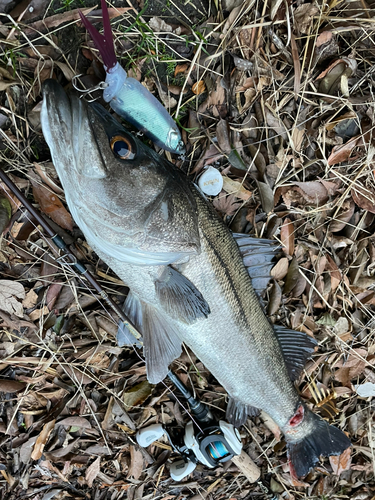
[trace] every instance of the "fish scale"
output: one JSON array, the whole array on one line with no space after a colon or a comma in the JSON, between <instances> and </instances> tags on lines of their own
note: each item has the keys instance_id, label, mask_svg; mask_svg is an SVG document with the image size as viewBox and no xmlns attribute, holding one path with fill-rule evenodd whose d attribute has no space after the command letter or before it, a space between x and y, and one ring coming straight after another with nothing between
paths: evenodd
<instances>
[{"instance_id":1,"label":"fish scale","mask_svg":"<svg viewBox=\"0 0 375 500\"><path fill-rule=\"evenodd\" d=\"M168 374L169 366L181 353L182 342L186 343L226 390L230 397L227 410L228 419L240 426L256 408L266 411L284 432L292 475L303 476L319 461L320 455L339 455L351 444L348 438L338 429L330 425L312 412L301 400L292 381L297 379L306 360L313 352L316 342L305 334L270 324L255 293L249 274L253 276L253 282L266 281L273 253L272 243L242 235L232 235L203 196L181 171L136 139L99 105L89 105L72 94L69 98L57 82L51 80L44 82L41 118L42 128L65 193L71 214L95 252L131 288L123 309L142 334L148 379L155 384ZM123 324L119 329L118 339L123 346L130 338ZM116 152L126 148L132 153L130 161L120 157ZM120 141L119 147L112 149L114 137Z\"/></svg>"}]
</instances>

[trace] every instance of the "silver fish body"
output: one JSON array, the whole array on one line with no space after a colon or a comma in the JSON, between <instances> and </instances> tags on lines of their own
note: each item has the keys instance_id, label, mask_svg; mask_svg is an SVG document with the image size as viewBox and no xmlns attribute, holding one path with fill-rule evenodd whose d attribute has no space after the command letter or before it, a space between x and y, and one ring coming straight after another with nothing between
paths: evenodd
<instances>
[{"instance_id":1,"label":"silver fish body","mask_svg":"<svg viewBox=\"0 0 375 500\"><path fill-rule=\"evenodd\" d=\"M232 235L194 185L176 168L132 137L98 105L91 106L74 96L68 97L56 82L47 81L44 87L44 100L41 116L43 131L64 189L68 205L76 222L99 257L107 263L129 287L131 291L124 308L143 335L148 377L155 384L167 374L168 364L180 355L182 341L188 345L231 396L228 416L239 424L254 407L266 411L285 433L292 470L299 476L305 475L322 455L339 454L351 444L345 435L309 411L300 399L292 381L285 361L288 349L295 353L287 332L278 337L265 315L253 288L238 246ZM297 332L292 332L302 347L310 342ZM129 153L124 161L117 153L127 149ZM113 137L119 138L113 148Z\"/></svg>"}]
</instances>

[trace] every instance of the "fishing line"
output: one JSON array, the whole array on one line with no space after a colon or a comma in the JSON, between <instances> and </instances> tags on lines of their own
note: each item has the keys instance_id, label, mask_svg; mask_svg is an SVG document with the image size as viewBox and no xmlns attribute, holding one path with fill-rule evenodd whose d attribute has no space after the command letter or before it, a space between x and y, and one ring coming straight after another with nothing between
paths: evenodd
<instances>
[{"instance_id":1,"label":"fishing line","mask_svg":"<svg viewBox=\"0 0 375 500\"><path fill-rule=\"evenodd\" d=\"M113 302L84 265L70 252L68 247L59 235L52 230L48 223L28 201L1 168L0 171L0 178L25 207L26 211L25 213L20 205L19 209L21 213L35 228L51 250L58 255L59 251L54 248L39 228L27 214L28 210L33 215L41 227L52 235L52 240L56 245L56 241L61 244L61 249L57 244L56 246L66 253L55 258L46 252L54 261L62 265L62 269L67 268L72 272L73 276L77 278L95 299L113 321L115 324L119 324L112 315L112 309L116 312L120 311L119 315L120 319L135 337L138 341L141 335L129 319L124 320L122 317L127 318L124 312ZM161 382L173 396L181 407L198 428L201 432L202 430L198 423L193 416L176 395L174 391L162 380ZM105 304L96 296L88 285L83 279L84 275L90 284L95 283L94 287L101 297L112 308L108 310ZM136 349L132 344L133 351L143 363L146 363L145 359ZM74 268L82 269L82 276ZM138 338L134 335L132 329L138 334ZM1 186L2 190L7 194L6 190ZM72 262L65 261L72 258Z\"/></svg>"}]
</instances>

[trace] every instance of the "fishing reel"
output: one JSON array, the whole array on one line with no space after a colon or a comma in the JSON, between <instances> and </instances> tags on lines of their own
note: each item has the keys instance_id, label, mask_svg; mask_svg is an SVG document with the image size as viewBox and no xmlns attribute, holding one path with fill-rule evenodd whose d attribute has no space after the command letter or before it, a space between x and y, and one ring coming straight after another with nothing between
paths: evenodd
<instances>
[{"instance_id":1,"label":"fishing reel","mask_svg":"<svg viewBox=\"0 0 375 500\"><path fill-rule=\"evenodd\" d=\"M144 428L137 432L136 437L138 444L143 447L147 447L154 442L166 435L174 451L182 455L183 459L172 464L169 471L173 480L179 481L191 473L199 462L212 468L231 459L242 452L242 444L238 430L228 423L222 420L215 420L208 406L194 397L176 374L170 371L168 377L185 398L188 403L193 417L184 428L170 433L160 424L154 424Z\"/></svg>"},{"instance_id":2,"label":"fishing reel","mask_svg":"<svg viewBox=\"0 0 375 500\"><path fill-rule=\"evenodd\" d=\"M220 420L219 422L212 422L206 427L200 428L192 421L188 422L183 433L171 434L160 424L155 424L144 428L137 432L136 437L138 444L144 448L166 435L173 449L184 458L173 463L170 468L170 473L173 480L179 481L191 473L196 467L199 462L206 466L212 468L231 459L236 455L240 455L242 448L242 444L239 433L232 425L224 421Z\"/></svg>"}]
</instances>

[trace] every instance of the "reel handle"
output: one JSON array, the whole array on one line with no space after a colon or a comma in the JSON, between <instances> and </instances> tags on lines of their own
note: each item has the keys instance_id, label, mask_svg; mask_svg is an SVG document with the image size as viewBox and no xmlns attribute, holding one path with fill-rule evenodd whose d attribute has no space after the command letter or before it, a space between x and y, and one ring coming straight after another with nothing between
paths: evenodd
<instances>
[{"instance_id":1,"label":"reel handle","mask_svg":"<svg viewBox=\"0 0 375 500\"><path fill-rule=\"evenodd\" d=\"M136 440L140 446L146 448L154 442L161 438L165 434L165 430L161 424L155 424L148 426L141 429L136 433Z\"/></svg>"}]
</instances>

